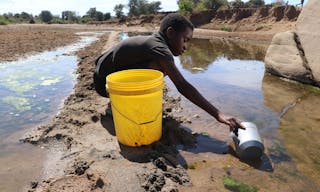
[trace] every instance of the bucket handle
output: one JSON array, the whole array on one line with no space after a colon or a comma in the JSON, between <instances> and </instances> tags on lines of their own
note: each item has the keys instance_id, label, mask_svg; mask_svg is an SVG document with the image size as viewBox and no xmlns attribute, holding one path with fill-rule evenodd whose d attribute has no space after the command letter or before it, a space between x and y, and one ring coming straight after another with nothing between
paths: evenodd
<instances>
[{"instance_id":1,"label":"bucket handle","mask_svg":"<svg viewBox=\"0 0 320 192\"><path fill-rule=\"evenodd\" d=\"M140 123L138 123L135 121L131 119L122 113L120 112L121 111L116 108L118 107L115 107L115 104L114 106L112 102L111 104L114 109L116 109L117 112L128 120L135 124L140 125L148 124L153 122L157 120L158 116L163 112L160 110L153 120L148 121Z\"/></svg>"}]
</instances>

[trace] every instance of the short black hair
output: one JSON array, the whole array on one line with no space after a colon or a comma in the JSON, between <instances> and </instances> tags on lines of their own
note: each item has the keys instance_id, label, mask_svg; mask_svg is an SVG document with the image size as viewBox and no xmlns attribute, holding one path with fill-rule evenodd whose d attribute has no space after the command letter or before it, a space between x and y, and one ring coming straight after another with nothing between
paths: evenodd
<instances>
[{"instance_id":1,"label":"short black hair","mask_svg":"<svg viewBox=\"0 0 320 192\"><path fill-rule=\"evenodd\" d=\"M160 26L160 32L164 33L169 27L172 27L175 31L180 32L185 31L187 27L188 27L193 30L194 29L194 25L184 16L177 13L173 13L169 14L162 19Z\"/></svg>"}]
</instances>

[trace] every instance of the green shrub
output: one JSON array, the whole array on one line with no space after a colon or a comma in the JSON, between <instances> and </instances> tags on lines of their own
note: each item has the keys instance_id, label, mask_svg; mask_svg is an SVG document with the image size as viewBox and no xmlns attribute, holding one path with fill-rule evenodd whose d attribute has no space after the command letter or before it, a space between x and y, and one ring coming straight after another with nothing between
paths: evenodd
<instances>
[{"instance_id":1,"label":"green shrub","mask_svg":"<svg viewBox=\"0 0 320 192\"><path fill-rule=\"evenodd\" d=\"M80 23L85 24L90 22L91 20L92 22L92 18L85 16L84 16L80 19Z\"/></svg>"},{"instance_id":2,"label":"green shrub","mask_svg":"<svg viewBox=\"0 0 320 192\"><path fill-rule=\"evenodd\" d=\"M50 22L52 24L63 24L67 23L67 22L59 18L54 17Z\"/></svg>"},{"instance_id":3,"label":"green shrub","mask_svg":"<svg viewBox=\"0 0 320 192\"><path fill-rule=\"evenodd\" d=\"M229 27L224 27L226 26L222 27L221 28L222 31L231 32L233 30Z\"/></svg>"},{"instance_id":4,"label":"green shrub","mask_svg":"<svg viewBox=\"0 0 320 192\"><path fill-rule=\"evenodd\" d=\"M194 6L192 1L188 0L179 0L178 2L179 12L182 13L192 12L192 11L194 7L192 6Z\"/></svg>"},{"instance_id":5,"label":"green shrub","mask_svg":"<svg viewBox=\"0 0 320 192\"><path fill-rule=\"evenodd\" d=\"M2 16L0 16L0 25L6 25L11 23L9 20Z\"/></svg>"}]
</instances>

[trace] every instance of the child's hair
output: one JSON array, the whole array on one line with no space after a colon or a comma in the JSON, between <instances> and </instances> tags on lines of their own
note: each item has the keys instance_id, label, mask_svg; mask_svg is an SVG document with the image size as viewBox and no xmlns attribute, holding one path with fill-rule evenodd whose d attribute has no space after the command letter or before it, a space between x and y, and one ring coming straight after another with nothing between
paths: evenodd
<instances>
[{"instance_id":1,"label":"child's hair","mask_svg":"<svg viewBox=\"0 0 320 192\"><path fill-rule=\"evenodd\" d=\"M188 27L192 29L192 30L194 29L194 25L184 16L177 13L172 13L170 14L169 14L162 19L160 26L160 32L164 33L167 29L168 27L172 27L175 31L180 32L184 31Z\"/></svg>"}]
</instances>

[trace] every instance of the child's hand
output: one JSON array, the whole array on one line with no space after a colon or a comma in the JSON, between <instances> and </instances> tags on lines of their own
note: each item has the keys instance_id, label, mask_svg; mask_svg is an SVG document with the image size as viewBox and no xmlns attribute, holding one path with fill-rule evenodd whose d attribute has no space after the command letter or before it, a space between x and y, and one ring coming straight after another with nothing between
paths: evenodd
<instances>
[{"instance_id":1,"label":"child's hand","mask_svg":"<svg viewBox=\"0 0 320 192\"><path fill-rule=\"evenodd\" d=\"M227 125L229 125L230 129L230 131L232 131L238 129L238 128L245 129L245 127L239 123L241 122L236 119L236 118L228 116L222 113L219 113L218 116L217 120L221 123L223 123Z\"/></svg>"}]
</instances>

